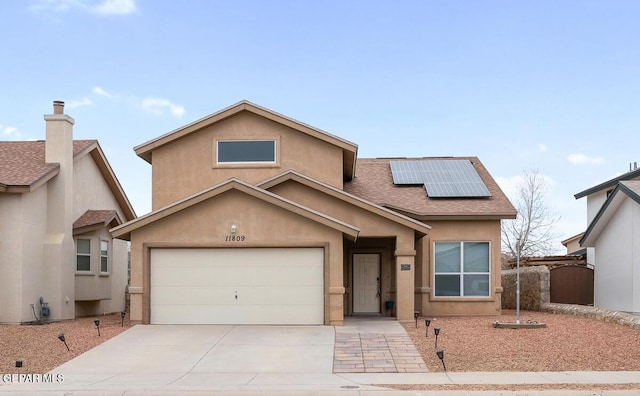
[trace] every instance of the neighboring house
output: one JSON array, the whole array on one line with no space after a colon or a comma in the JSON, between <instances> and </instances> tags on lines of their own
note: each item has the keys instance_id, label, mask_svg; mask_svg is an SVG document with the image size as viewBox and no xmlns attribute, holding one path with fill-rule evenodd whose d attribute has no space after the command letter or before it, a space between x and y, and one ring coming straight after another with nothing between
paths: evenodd
<instances>
[{"instance_id":1,"label":"neighboring house","mask_svg":"<svg viewBox=\"0 0 640 396\"><path fill-rule=\"evenodd\" d=\"M500 313L502 293L500 263L501 219L516 217L515 209L477 158L357 159L356 144L251 103L243 101L134 148L136 154L152 165L152 212L111 230L114 236L131 241L131 320L140 323L293 324L317 324L340 325L348 315L395 315L398 320L413 320L415 310L424 315L487 315Z\"/></svg>"},{"instance_id":2,"label":"neighboring house","mask_svg":"<svg viewBox=\"0 0 640 396\"><path fill-rule=\"evenodd\" d=\"M585 255L586 262L586 266L591 269L595 266L593 264L595 261L595 252L594 248L590 247L583 247L580 245L580 241L584 235L584 232L578 234L566 239L561 242L566 248L566 255Z\"/></svg>"},{"instance_id":3,"label":"neighboring house","mask_svg":"<svg viewBox=\"0 0 640 396\"><path fill-rule=\"evenodd\" d=\"M126 241L113 238L108 229L135 218L135 213L97 141L93 140L72 140L74 119L63 113L64 103L55 101L53 115L45 115L46 127L46 141L1 141L0 147L0 323L23 323L38 320L56 320L121 311L125 306L125 290L127 283L128 246ZM40 304L41 297L45 304Z\"/></svg>"},{"instance_id":4,"label":"neighboring house","mask_svg":"<svg viewBox=\"0 0 640 396\"><path fill-rule=\"evenodd\" d=\"M580 240L580 246L594 248L595 254L594 294L594 306L621 311L640 312L640 169L632 171L586 191L576 194L576 198L587 196L589 220L587 229ZM600 204L598 210L594 211L596 204Z\"/></svg>"}]
</instances>

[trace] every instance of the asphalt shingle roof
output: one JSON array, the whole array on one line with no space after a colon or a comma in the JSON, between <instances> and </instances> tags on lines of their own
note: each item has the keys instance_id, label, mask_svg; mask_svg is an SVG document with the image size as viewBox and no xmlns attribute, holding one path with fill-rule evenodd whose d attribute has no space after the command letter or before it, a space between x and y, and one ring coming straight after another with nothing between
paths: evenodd
<instances>
[{"instance_id":1,"label":"asphalt shingle roof","mask_svg":"<svg viewBox=\"0 0 640 396\"><path fill-rule=\"evenodd\" d=\"M117 212L114 210L87 210L84 214L77 219L73 224L73 229L77 229L90 226L101 224L107 225L117 216Z\"/></svg>"},{"instance_id":2,"label":"asphalt shingle roof","mask_svg":"<svg viewBox=\"0 0 640 396\"><path fill-rule=\"evenodd\" d=\"M60 165L45 162L45 141L0 141L0 184L7 186L24 187L30 186L51 172L55 171ZM73 145L74 155L78 153L96 141L94 140L74 140Z\"/></svg>"},{"instance_id":3,"label":"asphalt shingle roof","mask_svg":"<svg viewBox=\"0 0 640 396\"><path fill-rule=\"evenodd\" d=\"M405 160L398 158L357 159L356 174L352 181L345 183L344 190L349 193L383 206L408 212L416 217L479 216L505 218L515 218L516 211L512 204L477 157L448 157L444 158L405 158L412 161L421 160L425 161L434 160L456 160L469 159L492 195L488 198L429 198L423 186L394 185L389 162L395 160Z\"/></svg>"}]
</instances>

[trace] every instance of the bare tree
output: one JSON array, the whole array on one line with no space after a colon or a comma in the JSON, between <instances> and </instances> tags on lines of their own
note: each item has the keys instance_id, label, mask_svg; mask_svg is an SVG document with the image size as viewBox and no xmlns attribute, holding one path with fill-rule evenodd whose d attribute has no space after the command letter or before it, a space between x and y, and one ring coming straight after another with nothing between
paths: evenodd
<instances>
[{"instance_id":1,"label":"bare tree","mask_svg":"<svg viewBox=\"0 0 640 396\"><path fill-rule=\"evenodd\" d=\"M552 254L555 250L553 246L557 239L553 229L554 225L560 220L560 216L551 212L545 200L548 189L543 177L537 169L525 174L524 180L517 188L517 192L513 203L517 211L517 218L513 220L503 220L502 227L502 252L511 259L516 258L518 242L520 243L520 253L522 257L542 256Z\"/></svg>"}]
</instances>

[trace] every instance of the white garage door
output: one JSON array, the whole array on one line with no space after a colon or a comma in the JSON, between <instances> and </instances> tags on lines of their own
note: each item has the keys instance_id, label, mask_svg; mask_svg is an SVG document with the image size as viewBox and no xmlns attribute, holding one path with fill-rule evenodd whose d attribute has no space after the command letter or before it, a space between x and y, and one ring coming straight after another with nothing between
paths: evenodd
<instances>
[{"instance_id":1,"label":"white garage door","mask_svg":"<svg viewBox=\"0 0 640 396\"><path fill-rule=\"evenodd\" d=\"M150 287L150 320L152 324L323 324L323 249L317 248L257 248L253 249L151 249Z\"/></svg>"}]
</instances>

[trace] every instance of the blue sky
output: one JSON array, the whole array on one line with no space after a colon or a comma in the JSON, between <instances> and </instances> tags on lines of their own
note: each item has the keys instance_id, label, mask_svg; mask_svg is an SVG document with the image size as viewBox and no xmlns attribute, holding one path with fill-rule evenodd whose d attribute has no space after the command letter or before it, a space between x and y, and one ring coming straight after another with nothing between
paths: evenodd
<instances>
[{"instance_id":1,"label":"blue sky","mask_svg":"<svg viewBox=\"0 0 640 396\"><path fill-rule=\"evenodd\" d=\"M629 162L640 161L638 153L640 118L640 2L634 1L279 1L37 0L0 2L0 50L0 140L44 139L43 114L51 113L53 99L67 102L65 112L75 118L75 139L98 139L139 215L150 211L151 166L134 154L133 147L239 101L245 99L359 144L359 157L418 156L478 156L509 195L524 173L536 169L547 179L549 207L563 218L555 225L559 241L583 231L586 226L586 202L572 198L574 194L629 170Z\"/></svg>"}]
</instances>

